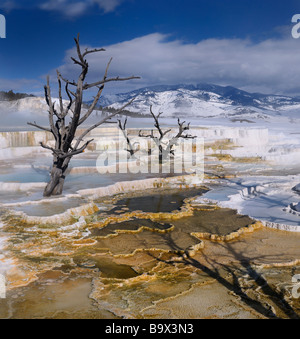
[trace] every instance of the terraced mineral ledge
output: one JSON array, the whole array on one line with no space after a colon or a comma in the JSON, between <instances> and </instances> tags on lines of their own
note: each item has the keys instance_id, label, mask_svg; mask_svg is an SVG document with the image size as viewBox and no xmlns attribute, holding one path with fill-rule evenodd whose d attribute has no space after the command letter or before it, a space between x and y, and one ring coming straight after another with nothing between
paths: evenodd
<instances>
[{"instance_id":1,"label":"terraced mineral ledge","mask_svg":"<svg viewBox=\"0 0 300 339\"><path fill-rule=\"evenodd\" d=\"M296 167L284 168L276 157L284 148L276 134L262 128L220 128L207 126L196 130L196 134L206 138L205 151L205 176L181 174L171 176L142 174L126 175L99 175L95 170L96 153L91 150L75 161L66 185L66 195L55 199L42 199L41 192L47 177L48 155L36 147L40 138L48 138L43 134L0 134L7 146L0 151L3 161L0 167L0 273L5 273L7 281L7 299L0 299L0 318L99 318L103 319L134 318L160 319L235 318L300 318L300 300L293 297L293 277L300 273L298 186L300 179ZM113 128L94 132L109 135L114 135ZM100 147L109 148L108 138L103 136ZM20 150L20 144L28 147Z\"/></svg>"}]
</instances>

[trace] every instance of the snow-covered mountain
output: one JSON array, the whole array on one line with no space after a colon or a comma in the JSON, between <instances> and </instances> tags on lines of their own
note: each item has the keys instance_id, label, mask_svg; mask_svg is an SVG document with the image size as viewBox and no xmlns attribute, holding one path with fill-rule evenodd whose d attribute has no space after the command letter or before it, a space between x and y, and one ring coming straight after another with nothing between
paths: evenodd
<instances>
[{"instance_id":1,"label":"snow-covered mountain","mask_svg":"<svg viewBox=\"0 0 300 339\"><path fill-rule=\"evenodd\" d=\"M300 109L300 99L286 96L272 95L268 95L257 93L249 93L230 86L226 87L206 84L199 84L195 86L191 85L157 86L140 89L127 93L108 96L101 98L100 105L104 107L120 108L128 101L135 97L135 100L131 106L126 109L132 112L148 115L150 105L153 105L153 110L163 112L165 117L180 117L189 116L196 117L235 116L239 116L257 118L262 117L266 114L282 114L288 110L293 110Z\"/></svg>"},{"instance_id":2,"label":"snow-covered mountain","mask_svg":"<svg viewBox=\"0 0 300 339\"><path fill-rule=\"evenodd\" d=\"M296 98L285 96L258 94L260 93L249 93L233 87L224 87L215 85L203 84L195 85L189 85L159 86L144 88L127 93L103 96L99 102L99 106L117 109L121 107L130 100L135 97L135 100L126 110L139 115L150 115L150 106L153 105L153 112L164 112L163 117L188 117L197 119L198 117L215 118L227 118L233 121L247 120L251 121L259 119L267 120L271 116L287 116L292 119L298 118L300 111L300 98ZM12 101L4 101L0 99L0 128L4 130L8 127L14 128L17 127L21 129L26 128L28 121L36 121L42 124L48 124L48 108L44 98L32 97L26 97L21 99ZM54 98L53 100L58 106L59 100ZM63 102L68 105L68 100Z\"/></svg>"}]
</instances>

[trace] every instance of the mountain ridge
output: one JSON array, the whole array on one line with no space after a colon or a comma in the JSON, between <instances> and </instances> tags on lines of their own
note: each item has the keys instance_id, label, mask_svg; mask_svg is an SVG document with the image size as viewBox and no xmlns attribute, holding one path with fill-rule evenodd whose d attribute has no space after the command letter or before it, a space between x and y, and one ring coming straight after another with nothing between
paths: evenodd
<instances>
[{"instance_id":1,"label":"mountain ridge","mask_svg":"<svg viewBox=\"0 0 300 339\"><path fill-rule=\"evenodd\" d=\"M214 116L222 114L229 115L257 113L255 114L262 114L267 111L276 114L281 114L278 111L295 108L300 102L300 98L281 95L254 93L247 92L231 86L221 86L212 84L200 83L196 85L161 85L141 88L127 93L123 93L112 95L107 95L101 98L99 106L117 109L124 105L128 101L135 97L133 104L127 109L134 113L139 113L145 115L149 114L149 108L151 105L155 108L164 112L166 116L178 116L182 115L197 116Z\"/></svg>"},{"instance_id":2,"label":"mountain ridge","mask_svg":"<svg viewBox=\"0 0 300 339\"><path fill-rule=\"evenodd\" d=\"M239 98L246 98L260 100L272 97L277 98L283 98L287 100L295 100L300 103L300 97L294 97L285 95L271 94L266 94L255 92L254 93L245 91L232 86L222 86L213 84L203 83L199 83L195 85L191 84L163 85L149 86L134 90L129 92L112 95L106 95L101 98L107 100L111 104L115 103L111 100L114 98L126 96L132 96L150 91L156 92L173 91L181 89L186 89L192 91L200 90L206 92L213 92L222 96L225 98L236 100Z\"/></svg>"},{"instance_id":3,"label":"mountain ridge","mask_svg":"<svg viewBox=\"0 0 300 339\"><path fill-rule=\"evenodd\" d=\"M217 117L221 116L225 117L234 118L242 116L244 118L264 118L271 115L283 115L287 112L293 111L294 113L300 110L300 97L293 97L282 95L277 95L257 93L250 93L231 86L222 86L204 83L200 83L196 85L187 84L150 86L142 88L126 93L107 95L102 96L97 107L100 111L103 107L105 111L114 111L120 108L131 99L135 98L134 102L126 109L126 114L133 116L146 116L150 115L150 107L152 104L154 112L163 112L165 117ZM13 101L2 100L0 95L0 111L10 110L13 111L29 111L36 112L39 116L43 111L47 111L47 107L43 98L33 97L25 94L25 98ZM87 101L83 103L85 110L92 101ZM58 103L57 97L52 99Z\"/></svg>"}]
</instances>

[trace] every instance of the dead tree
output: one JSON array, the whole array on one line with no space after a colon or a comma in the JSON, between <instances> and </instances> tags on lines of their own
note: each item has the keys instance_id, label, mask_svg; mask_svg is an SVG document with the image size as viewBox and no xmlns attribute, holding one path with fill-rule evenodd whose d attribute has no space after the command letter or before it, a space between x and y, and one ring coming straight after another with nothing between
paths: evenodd
<instances>
[{"instance_id":1,"label":"dead tree","mask_svg":"<svg viewBox=\"0 0 300 339\"><path fill-rule=\"evenodd\" d=\"M186 121L182 122L178 118L178 125L179 129L177 134L170 139L166 141L166 136L173 130L170 129L163 131L159 123L159 119L163 113L161 112L157 115L153 114L152 105L150 107L150 112L155 121L154 126L158 132L154 133L154 130L151 130L151 134L147 135L142 134L142 131L139 132L139 136L145 138L150 138L153 140L159 151L159 163L162 164L164 159L165 160L175 156L175 151L174 147L177 145L180 138L189 139L194 139L197 137L184 133L190 129L190 123L186 124Z\"/></svg>"},{"instance_id":2,"label":"dead tree","mask_svg":"<svg viewBox=\"0 0 300 339\"><path fill-rule=\"evenodd\" d=\"M44 196L62 195L66 174L72 157L84 152L93 140L84 140L90 132L101 125L107 123L110 119L119 114L129 105L132 103L132 100L117 111L111 114L89 128L88 128L77 137L78 128L83 125L95 110L103 91L105 84L111 82L123 81L140 78L132 76L125 78L116 77L114 78L108 78L108 72L112 59L108 62L103 79L93 83L89 83L85 82L89 69L89 65L85 57L90 54L105 51L104 49L86 49L82 51L80 46L79 35L74 39L77 47L77 58L71 58L74 64L78 65L81 69L77 82L67 80L57 70L57 75L59 99L59 109L57 109L51 95L49 75L47 78L47 84L44 88L45 92L45 99L49 109L49 128L40 126L35 123L28 123L28 124L44 131L50 132L54 136L55 142L55 147L51 147L42 143L40 144L43 148L51 151L53 155L53 163L51 173L51 178L44 191ZM93 88L97 88L97 93L91 105L87 110L83 110L83 96L84 92ZM62 91L62 83L64 83L65 92L68 99L68 104L64 105ZM68 124L66 120L70 121Z\"/></svg>"},{"instance_id":3,"label":"dead tree","mask_svg":"<svg viewBox=\"0 0 300 339\"><path fill-rule=\"evenodd\" d=\"M127 116L123 124L122 125L122 121L119 119L118 121L119 127L122 132L127 143L127 152L132 156L139 151L139 148L135 148L130 139L128 135L128 133L126 129L127 121L128 119Z\"/></svg>"}]
</instances>

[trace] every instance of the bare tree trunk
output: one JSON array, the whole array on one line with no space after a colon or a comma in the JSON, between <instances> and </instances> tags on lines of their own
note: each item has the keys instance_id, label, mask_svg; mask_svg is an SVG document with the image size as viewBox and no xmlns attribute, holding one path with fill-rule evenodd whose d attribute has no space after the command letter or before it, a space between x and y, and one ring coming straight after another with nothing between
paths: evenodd
<instances>
[{"instance_id":1,"label":"bare tree trunk","mask_svg":"<svg viewBox=\"0 0 300 339\"><path fill-rule=\"evenodd\" d=\"M163 164L164 154L162 146L160 144L159 149L159 164L162 165Z\"/></svg>"},{"instance_id":2,"label":"bare tree trunk","mask_svg":"<svg viewBox=\"0 0 300 339\"><path fill-rule=\"evenodd\" d=\"M57 168L54 164L51 173L51 177L50 181L47 185L44 191L44 197L49 197L53 195L61 195L63 191L64 183L64 178L62 170L58 168Z\"/></svg>"},{"instance_id":3,"label":"bare tree trunk","mask_svg":"<svg viewBox=\"0 0 300 339\"><path fill-rule=\"evenodd\" d=\"M69 165L71 158L68 158L63 161L60 160L56 158L54 158L51 174L51 177L49 182L45 188L44 192L44 196L47 197L61 195L63 191L66 175Z\"/></svg>"}]
</instances>

